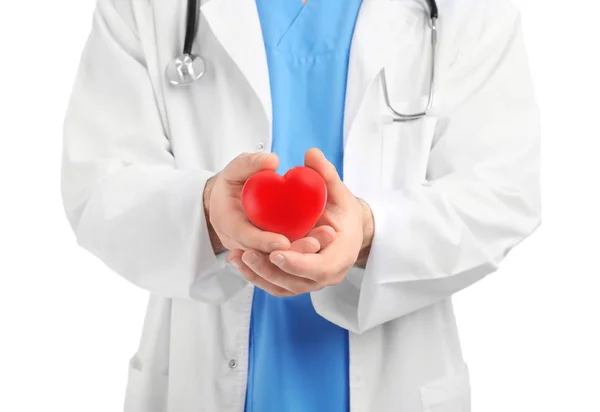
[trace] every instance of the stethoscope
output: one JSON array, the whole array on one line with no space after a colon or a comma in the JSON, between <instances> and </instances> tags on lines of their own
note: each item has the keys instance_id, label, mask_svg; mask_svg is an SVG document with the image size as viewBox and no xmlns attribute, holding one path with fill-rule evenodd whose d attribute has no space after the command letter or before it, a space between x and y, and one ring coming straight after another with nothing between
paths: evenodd
<instances>
[{"instance_id":1,"label":"stethoscope","mask_svg":"<svg viewBox=\"0 0 600 412\"><path fill-rule=\"evenodd\" d=\"M206 70L206 64L203 58L198 55L192 54L193 45L198 26L199 16L198 0L188 0L187 7L187 16L184 46L182 55L178 56L169 63L166 70L166 74L170 84L174 86L185 86L190 85L202 77ZM387 107L391 113L394 122L406 122L416 120L425 117L432 106L434 98L435 88L436 53L437 43L437 29L438 9L436 0L426 0L429 11L429 26L431 30L431 69L428 99L426 107L422 112L411 114L404 114L396 110L391 103L387 83L385 68L381 71L381 81L385 102Z\"/></svg>"}]
</instances>

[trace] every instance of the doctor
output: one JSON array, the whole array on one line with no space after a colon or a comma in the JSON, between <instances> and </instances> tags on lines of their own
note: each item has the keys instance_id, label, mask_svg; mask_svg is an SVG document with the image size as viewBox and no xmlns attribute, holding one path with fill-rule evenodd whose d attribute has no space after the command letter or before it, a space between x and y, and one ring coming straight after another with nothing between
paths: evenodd
<instances>
[{"instance_id":1,"label":"doctor","mask_svg":"<svg viewBox=\"0 0 600 412\"><path fill-rule=\"evenodd\" d=\"M406 0L202 0L190 41L185 41L188 1L163 1L99 0L65 120L62 189L65 210L78 242L120 276L151 293L141 342L130 362L125 408L127 412L470 412L469 371L462 357L451 296L495 271L508 252L536 229L540 222L538 118L517 11L507 0L440 0L436 3ZM308 236L292 243L281 235L261 231L247 222L238 202L242 185L255 172L268 168L281 173L302 163L322 174L330 196L322 220ZM173 85L173 60L184 44L198 60L193 75L204 75L184 88Z\"/></svg>"}]
</instances>

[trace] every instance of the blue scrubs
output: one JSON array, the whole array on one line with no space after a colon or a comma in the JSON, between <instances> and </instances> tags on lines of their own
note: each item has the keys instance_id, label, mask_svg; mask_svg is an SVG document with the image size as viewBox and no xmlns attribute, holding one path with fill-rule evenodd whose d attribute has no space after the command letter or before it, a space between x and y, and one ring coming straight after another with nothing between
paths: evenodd
<instances>
[{"instance_id":1,"label":"blue scrubs","mask_svg":"<svg viewBox=\"0 0 600 412\"><path fill-rule=\"evenodd\" d=\"M343 119L350 44L361 0L309 0L305 6L301 0L256 0L267 53L273 106L273 140L272 151L279 155L281 162L278 172L282 174L292 167L302 165L305 153L311 147L319 147L342 175L343 145ZM288 298L276 298L255 287L250 334L249 373L245 412L349 412L348 332L319 316L314 310L309 294Z\"/></svg>"}]
</instances>

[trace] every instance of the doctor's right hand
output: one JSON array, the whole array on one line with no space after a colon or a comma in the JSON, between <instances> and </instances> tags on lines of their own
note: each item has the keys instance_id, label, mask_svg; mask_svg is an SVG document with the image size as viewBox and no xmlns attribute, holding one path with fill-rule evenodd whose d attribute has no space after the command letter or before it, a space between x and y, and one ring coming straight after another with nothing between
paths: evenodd
<instances>
[{"instance_id":1,"label":"doctor's right hand","mask_svg":"<svg viewBox=\"0 0 600 412\"><path fill-rule=\"evenodd\" d=\"M280 161L276 154L258 153L260 154L243 154L235 158L219 173L208 180L204 190L204 206L207 223L213 249L216 254L229 250L258 250L264 253L270 253L276 250L288 250L291 246L290 241L283 235L264 231L257 228L249 221L242 207L241 193L246 180L252 175L262 170L276 170ZM320 249L320 245L314 244L315 248ZM310 242L315 239L308 239L303 242ZM305 244L309 250L313 248Z\"/></svg>"}]
</instances>

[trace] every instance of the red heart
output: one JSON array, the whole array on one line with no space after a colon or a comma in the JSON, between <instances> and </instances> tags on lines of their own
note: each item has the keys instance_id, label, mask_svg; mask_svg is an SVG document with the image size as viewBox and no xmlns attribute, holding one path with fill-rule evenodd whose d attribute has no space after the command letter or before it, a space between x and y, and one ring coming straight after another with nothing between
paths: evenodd
<instances>
[{"instance_id":1,"label":"red heart","mask_svg":"<svg viewBox=\"0 0 600 412\"><path fill-rule=\"evenodd\" d=\"M274 172L265 170L252 175L246 182L242 191L242 206L250 221L259 228L266 231L282 234L292 241L302 238L313 228L322 214L326 204L327 196L327 188L325 182L320 174L311 168L301 166L290 169L283 177Z\"/></svg>"}]
</instances>

